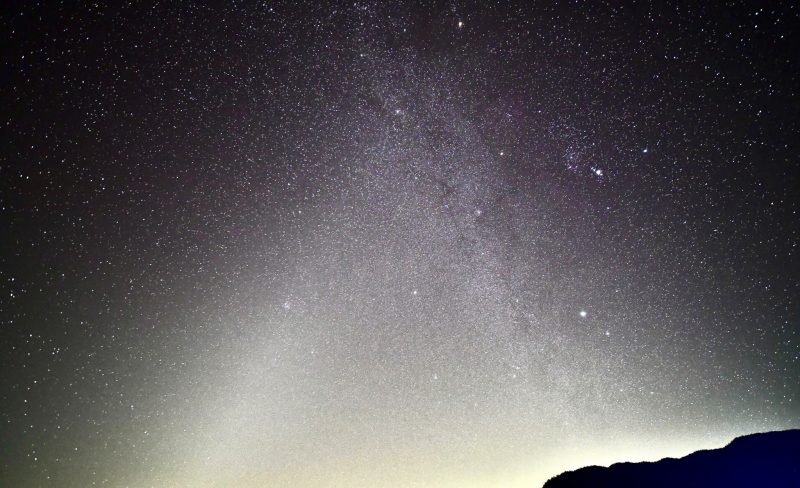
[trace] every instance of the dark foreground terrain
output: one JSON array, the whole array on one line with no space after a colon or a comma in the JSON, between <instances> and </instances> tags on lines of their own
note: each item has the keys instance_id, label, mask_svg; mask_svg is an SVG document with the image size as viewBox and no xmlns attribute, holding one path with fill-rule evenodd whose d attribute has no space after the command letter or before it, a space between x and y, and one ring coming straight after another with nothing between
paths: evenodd
<instances>
[{"instance_id":1,"label":"dark foreground terrain","mask_svg":"<svg viewBox=\"0 0 800 488\"><path fill-rule=\"evenodd\" d=\"M546 482L543 488L605 487L719 487L800 488L800 430L789 430L748 435L737 438L721 449L698 451L679 459L666 458L656 462L620 463L607 467L592 466L560 474Z\"/></svg>"}]
</instances>

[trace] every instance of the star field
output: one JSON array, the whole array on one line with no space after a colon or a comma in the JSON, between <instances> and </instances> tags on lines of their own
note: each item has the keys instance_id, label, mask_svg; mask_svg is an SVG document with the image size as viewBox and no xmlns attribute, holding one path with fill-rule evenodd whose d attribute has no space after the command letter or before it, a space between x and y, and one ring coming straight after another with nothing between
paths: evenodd
<instances>
[{"instance_id":1,"label":"star field","mask_svg":"<svg viewBox=\"0 0 800 488\"><path fill-rule=\"evenodd\" d=\"M165 2L126 4L29 2L3 8L0 186L0 485L19 487L534 487L564 470L586 465L674 456L724 444L736 435L800 426L800 237L798 152L800 7L790 4L452 2L223 2L214 6Z\"/></svg>"}]
</instances>

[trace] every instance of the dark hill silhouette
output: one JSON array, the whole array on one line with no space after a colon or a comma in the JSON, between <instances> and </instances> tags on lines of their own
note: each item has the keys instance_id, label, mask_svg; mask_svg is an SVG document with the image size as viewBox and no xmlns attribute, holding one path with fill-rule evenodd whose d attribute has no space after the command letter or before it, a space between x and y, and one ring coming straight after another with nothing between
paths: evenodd
<instances>
[{"instance_id":1,"label":"dark hill silhouette","mask_svg":"<svg viewBox=\"0 0 800 488\"><path fill-rule=\"evenodd\" d=\"M754 434L736 438L726 446L719 449L698 451L679 459L666 458L656 462L628 463L613 464L609 467L590 466L563 473L547 481L543 488L597 488L614 487L685 488L689 487L706 488L736 488L740 487L767 488L800 488L800 430L791 430Z\"/></svg>"}]
</instances>

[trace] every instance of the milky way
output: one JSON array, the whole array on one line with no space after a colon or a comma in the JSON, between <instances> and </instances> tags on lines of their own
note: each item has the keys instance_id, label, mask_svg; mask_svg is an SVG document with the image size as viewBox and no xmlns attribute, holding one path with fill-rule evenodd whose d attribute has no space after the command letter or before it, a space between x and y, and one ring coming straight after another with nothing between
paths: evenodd
<instances>
[{"instance_id":1,"label":"milky way","mask_svg":"<svg viewBox=\"0 0 800 488\"><path fill-rule=\"evenodd\" d=\"M253 2L204 7L167 2L133 5L21 5L3 8L2 158L0 162L0 347L0 485L20 487L534 487L567 468L626 460L654 459L721 445L737 434L800 426L800 274L797 164L800 10L797 5L632 5L439 2L399 5L359 2L324 6L322 2Z\"/></svg>"}]
</instances>

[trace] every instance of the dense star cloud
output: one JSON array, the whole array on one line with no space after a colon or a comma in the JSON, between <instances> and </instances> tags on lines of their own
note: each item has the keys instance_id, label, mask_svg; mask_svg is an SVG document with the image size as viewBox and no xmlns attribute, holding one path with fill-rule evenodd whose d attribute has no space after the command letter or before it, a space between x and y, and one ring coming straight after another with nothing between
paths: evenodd
<instances>
[{"instance_id":1,"label":"dense star cloud","mask_svg":"<svg viewBox=\"0 0 800 488\"><path fill-rule=\"evenodd\" d=\"M800 10L796 4L747 5L492 2L346 3L266 1L203 6L168 2L129 5L32 3L3 7L0 240L0 482L3 486L533 487L569 467L655 458L721 445L737 434L800 426L800 258L798 254L798 57Z\"/></svg>"}]
</instances>

